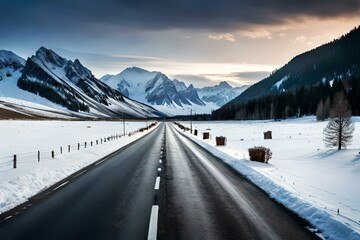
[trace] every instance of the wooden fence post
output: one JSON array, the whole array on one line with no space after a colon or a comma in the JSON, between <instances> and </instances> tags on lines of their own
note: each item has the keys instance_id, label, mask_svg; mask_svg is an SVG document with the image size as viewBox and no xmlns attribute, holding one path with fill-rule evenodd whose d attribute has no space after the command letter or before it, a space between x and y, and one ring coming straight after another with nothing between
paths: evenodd
<instances>
[{"instance_id":1,"label":"wooden fence post","mask_svg":"<svg viewBox=\"0 0 360 240\"><path fill-rule=\"evenodd\" d=\"M93 146L93 142L91 140L91 146Z\"/></svg>"},{"instance_id":2,"label":"wooden fence post","mask_svg":"<svg viewBox=\"0 0 360 240\"><path fill-rule=\"evenodd\" d=\"M96 145L98 145L98 140L96 140Z\"/></svg>"},{"instance_id":3,"label":"wooden fence post","mask_svg":"<svg viewBox=\"0 0 360 240\"><path fill-rule=\"evenodd\" d=\"M80 143L78 143L78 151L80 148Z\"/></svg>"},{"instance_id":4,"label":"wooden fence post","mask_svg":"<svg viewBox=\"0 0 360 240\"><path fill-rule=\"evenodd\" d=\"M54 150L52 150L51 155L53 159L54 157Z\"/></svg>"},{"instance_id":5,"label":"wooden fence post","mask_svg":"<svg viewBox=\"0 0 360 240\"><path fill-rule=\"evenodd\" d=\"M38 162L40 162L40 151L38 151Z\"/></svg>"},{"instance_id":6,"label":"wooden fence post","mask_svg":"<svg viewBox=\"0 0 360 240\"><path fill-rule=\"evenodd\" d=\"M68 152L70 152L70 145L68 145Z\"/></svg>"},{"instance_id":7,"label":"wooden fence post","mask_svg":"<svg viewBox=\"0 0 360 240\"><path fill-rule=\"evenodd\" d=\"M17 166L17 159L16 155L14 155L13 162L13 168L16 168Z\"/></svg>"},{"instance_id":8,"label":"wooden fence post","mask_svg":"<svg viewBox=\"0 0 360 240\"><path fill-rule=\"evenodd\" d=\"M62 155L62 147L60 147L60 152Z\"/></svg>"},{"instance_id":9,"label":"wooden fence post","mask_svg":"<svg viewBox=\"0 0 360 240\"><path fill-rule=\"evenodd\" d=\"M85 149L87 146L87 142L85 142L84 145Z\"/></svg>"}]
</instances>

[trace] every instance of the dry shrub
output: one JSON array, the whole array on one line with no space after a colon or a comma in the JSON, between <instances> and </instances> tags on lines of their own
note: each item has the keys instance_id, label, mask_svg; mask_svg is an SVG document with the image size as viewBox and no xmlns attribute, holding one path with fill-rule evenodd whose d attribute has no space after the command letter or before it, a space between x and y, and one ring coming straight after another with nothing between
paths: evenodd
<instances>
[{"instance_id":1,"label":"dry shrub","mask_svg":"<svg viewBox=\"0 0 360 240\"><path fill-rule=\"evenodd\" d=\"M216 145L219 146L225 146L226 144L226 137L222 136L218 136L217 138L216 136Z\"/></svg>"},{"instance_id":2,"label":"dry shrub","mask_svg":"<svg viewBox=\"0 0 360 240\"><path fill-rule=\"evenodd\" d=\"M210 137L210 136L209 132L204 132L203 135L203 139L209 139Z\"/></svg>"},{"instance_id":3,"label":"dry shrub","mask_svg":"<svg viewBox=\"0 0 360 240\"><path fill-rule=\"evenodd\" d=\"M248 150L249 152L250 160L255 161L261 162L268 163L268 162L271 158L272 157L272 153L270 149L265 147L259 146L261 147L257 147L249 148Z\"/></svg>"}]
</instances>

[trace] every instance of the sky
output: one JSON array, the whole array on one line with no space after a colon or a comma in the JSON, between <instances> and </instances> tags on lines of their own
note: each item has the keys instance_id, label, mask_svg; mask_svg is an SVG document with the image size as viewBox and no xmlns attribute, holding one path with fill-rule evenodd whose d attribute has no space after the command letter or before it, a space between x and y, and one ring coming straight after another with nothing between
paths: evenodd
<instances>
[{"instance_id":1,"label":"sky","mask_svg":"<svg viewBox=\"0 0 360 240\"><path fill-rule=\"evenodd\" d=\"M252 84L268 76L271 72L285 64L298 54L305 52L339 37L360 24L360 0L352 0L238 0L101 0L86 1L82 0L0 0L0 49L10 50L25 58L34 54L38 48L42 46L53 49L61 55L72 60L77 58L98 77L108 74L116 74L128 67L137 66L153 71L159 71L197 87L213 85L225 80L234 86Z\"/></svg>"}]
</instances>

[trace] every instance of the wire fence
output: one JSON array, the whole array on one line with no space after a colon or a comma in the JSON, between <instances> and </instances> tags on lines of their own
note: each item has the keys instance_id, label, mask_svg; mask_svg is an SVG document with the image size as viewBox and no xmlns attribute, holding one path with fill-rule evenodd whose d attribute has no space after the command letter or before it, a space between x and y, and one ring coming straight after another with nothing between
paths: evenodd
<instances>
[{"instance_id":1,"label":"wire fence","mask_svg":"<svg viewBox=\"0 0 360 240\"><path fill-rule=\"evenodd\" d=\"M136 130L125 135L123 134L115 134L87 141L74 143L69 144L52 148L41 149L36 151L27 152L18 154L2 156L0 158L0 172L4 172L10 169L15 169L29 163L38 163L44 161L53 159L57 156L71 153L78 152L92 148L96 146L100 146L119 139L125 136L131 136L137 133L146 131L158 124L155 122L146 127L140 128Z\"/></svg>"}]
</instances>

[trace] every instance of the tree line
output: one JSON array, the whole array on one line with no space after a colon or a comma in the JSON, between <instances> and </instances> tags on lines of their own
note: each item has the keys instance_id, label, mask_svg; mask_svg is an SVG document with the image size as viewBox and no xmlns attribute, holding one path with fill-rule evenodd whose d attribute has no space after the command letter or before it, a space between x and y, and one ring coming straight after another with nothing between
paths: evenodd
<instances>
[{"instance_id":1,"label":"tree line","mask_svg":"<svg viewBox=\"0 0 360 240\"><path fill-rule=\"evenodd\" d=\"M251 100L245 103L236 103L229 104L213 112L212 113L212 120L253 120L276 119L284 119L292 117L297 117L309 115L316 115L319 121L328 118L330 114L330 107L334 100L335 94L339 92L344 92L346 97L350 104L353 115L360 115L360 85L360 77L349 77L342 79L336 79L332 81L321 82L315 85L302 87L291 91L287 91L276 94L271 94Z\"/></svg>"}]
</instances>

